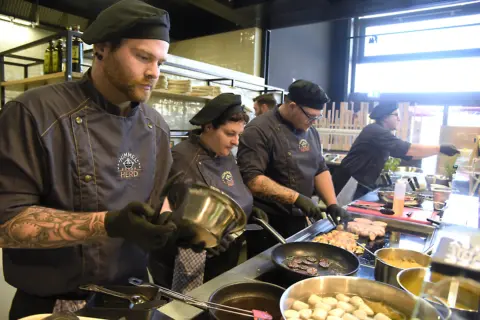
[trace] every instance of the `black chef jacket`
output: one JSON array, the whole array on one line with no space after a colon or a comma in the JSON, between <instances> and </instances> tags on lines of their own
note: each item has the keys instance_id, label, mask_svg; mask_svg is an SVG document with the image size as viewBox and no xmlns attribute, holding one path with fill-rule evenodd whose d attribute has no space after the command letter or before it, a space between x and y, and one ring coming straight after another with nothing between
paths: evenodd
<instances>
[{"instance_id":1,"label":"black chef jacket","mask_svg":"<svg viewBox=\"0 0 480 320\"><path fill-rule=\"evenodd\" d=\"M361 132L355 141L347 155L341 163L339 170L348 172L350 176L354 177L360 184L370 188L375 188L375 183L379 176L389 156L405 159L411 159L411 157L406 156L411 144L394 136L391 131L376 123L373 123L366 126ZM334 173L334 181L337 185L339 179Z\"/></svg>"},{"instance_id":2,"label":"black chef jacket","mask_svg":"<svg viewBox=\"0 0 480 320\"><path fill-rule=\"evenodd\" d=\"M107 102L94 87L89 77L85 76L82 80L52 85L30 90L5 105L0 115L0 223L4 223L29 206L35 205L76 212L97 212L120 209L132 201L150 202L153 207L158 207L160 190L167 178L172 161L169 145L169 127L158 112L143 104L132 104L132 110L126 117L120 116L118 107ZM29 294L40 296L52 296L73 292L82 284L93 283L100 284L127 283L127 279L132 276L142 277L146 274L147 254L137 246L122 239L107 238L97 242L55 249L3 249L4 277L9 284Z\"/></svg>"},{"instance_id":3,"label":"black chef jacket","mask_svg":"<svg viewBox=\"0 0 480 320\"><path fill-rule=\"evenodd\" d=\"M190 180L208 185L216 188L227 194L238 203L245 213L249 216L252 210L253 202L253 198L248 188L243 182L240 172L233 155L216 157L215 153L202 144L198 135L194 131L187 140L183 141L172 148L173 162L170 177L181 171L185 172L184 180ZM174 262L177 251L175 247L170 245L151 254L150 271L156 283L170 288L172 284ZM229 270L237 265L244 237L239 237L231 244L227 250L219 255L207 259L205 267L204 283L215 277Z\"/></svg>"},{"instance_id":4,"label":"black chef jacket","mask_svg":"<svg viewBox=\"0 0 480 320\"><path fill-rule=\"evenodd\" d=\"M321 153L321 145L318 132L312 127L305 131L298 131L288 122L282 119L277 107L258 117L257 117L247 125L241 137L237 155L238 163L243 179L246 184L259 175L264 175L282 185L308 197L314 195L314 177L328 169ZM258 197L254 197L254 205L272 215L285 215L304 216L300 209L290 204L284 204Z\"/></svg>"}]
</instances>

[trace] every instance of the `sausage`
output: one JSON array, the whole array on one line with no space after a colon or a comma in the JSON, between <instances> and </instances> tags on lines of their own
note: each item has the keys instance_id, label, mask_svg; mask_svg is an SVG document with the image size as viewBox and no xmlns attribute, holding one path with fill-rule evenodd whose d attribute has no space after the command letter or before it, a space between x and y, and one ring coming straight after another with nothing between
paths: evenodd
<instances>
[{"instance_id":1,"label":"sausage","mask_svg":"<svg viewBox=\"0 0 480 320\"><path fill-rule=\"evenodd\" d=\"M354 221L357 222L367 224L372 224L372 221L368 219L362 218L355 218Z\"/></svg>"},{"instance_id":2,"label":"sausage","mask_svg":"<svg viewBox=\"0 0 480 320\"><path fill-rule=\"evenodd\" d=\"M379 313L375 315L374 320L391 320L391 318L389 318L389 317L382 313Z\"/></svg>"},{"instance_id":3,"label":"sausage","mask_svg":"<svg viewBox=\"0 0 480 320\"><path fill-rule=\"evenodd\" d=\"M293 309L297 311L300 311L304 309L309 309L309 305L299 300L297 300L293 303L292 308Z\"/></svg>"},{"instance_id":4,"label":"sausage","mask_svg":"<svg viewBox=\"0 0 480 320\"><path fill-rule=\"evenodd\" d=\"M320 296L313 294L308 298L308 304L312 306L314 306L318 303L321 303L323 299Z\"/></svg>"},{"instance_id":5,"label":"sausage","mask_svg":"<svg viewBox=\"0 0 480 320\"><path fill-rule=\"evenodd\" d=\"M344 315L342 319L345 320L358 320L358 318L353 315L349 313L348 313L344 314Z\"/></svg>"},{"instance_id":6,"label":"sausage","mask_svg":"<svg viewBox=\"0 0 480 320\"><path fill-rule=\"evenodd\" d=\"M373 316L374 314L373 310L367 305L365 304L363 304L359 306L359 310L364 310L368 316Z\"/></svg>"},{"instance_id":7,"label":"sausage","mask_svg":"<svg viewBox=\"0 0 480 320\"><path fill-rule=\"evenodd\" d=\"M317 320L326 320L328 314L326 310L318 308L316 308L313 313L312 315L312 319Z\"/></svg>"},{"instance_id":8,"label":"sausage","mask_svg":"<svg viewBox=\"0 0 480 320\"><path fill-rule=\"evenodd\" d=\"M353 312L356 308L352 305L349 303L342 301L341 301L337 304L337 308L339 308L345 310L345 312Z\"/></svg>"},{"instance_id":9,"label":"sausage","mask_svg":"<svg viewBox=\"0 0 480 320\"><path fill-rule=\"evenodd\" d=\"M311 316L313 312L313 310L309 309L304 309L300 311L299 310L300 318L306 320L310 319Z\"/></svg>"},{"instance_id":10,"label":"sausage","mask_svg":"<svg viewBox=\"0 0 480 320\"><path fill-rule=\"evenodd\" d=\"M298 318L299 316L299 312L291 309L284 311L285 316L287 319L292 318Z\"/></svg>"},{"instance_id":11,"label":"sausage","mask_svg":"<svg viewBox=\"0 0 480 320\"><path fill-rule=\"evenodd\" d=\"M364 304L364 303L363 299L358 296L355 296L351 298L349 302L353 305L357 307L363 304Z\"/></svg>"},{"instance_id":12,"label":"sausage","mask_svg":"<svg viewBox=\"0 0 480 320\"><path fill-rule=\"evenodd\" d=\"M333 307L337 305L338 301L334 298L330 297L326 297L325 299L324 297L322 302L329 305Z\"/></svg>"},{"instance_id":13,"label":"sausage","mask_svg":"<svg viewBox=\"0 0 480 320\"><path fill-rule=\"evenodd\" d=\"M378 226L385 227L383 228L387 227L388 224L382 221L373 221L373 223L371 224Z\"/></svg>"},{"instance_id":14,"label":"sausage","mask_svg":"<svg viewBox=\"0 0 480 320\"><path fill-rule=\"evenodd\" d=\"M334 316L339 317L339 318L343 316L345 312L345 310L338 308L331 310L328 314L332 316Z\"/></svg>"},{"instance_id":15,"label":"sausage","mask_svg":"<svg viewBox=\"0 0 480 320\"><path fill-rule=\"evenodd\" d=\"M341 294L337 294L336 297L336 298L338 301L349 302L350 298L349 297L345 295L340 293Z\"/></svg>"},{"instance_id":16,"label":"sausage","mask_svg":"<svg viewBox=\"0 0 480 320\"><path fill-rule=\"evenodd\" d=\"M330 305L323 302L322 302L315 304L315 310L317 309L321 309L326 311L327 312L331 310L332 310L333 307Z\"/></svg>"},{"instance_id":17,"label":"sausage","mask_svg":"<svg viewBox=\"0 0 480 320\"><path fill-rule=\"evenodd\" d=\"M366 311L362 310L359 309L359 310L354 311L353 314L355 316L359 319L361 320L365 320L367 318L367 314Z\"/></svg>"}]
</instances>

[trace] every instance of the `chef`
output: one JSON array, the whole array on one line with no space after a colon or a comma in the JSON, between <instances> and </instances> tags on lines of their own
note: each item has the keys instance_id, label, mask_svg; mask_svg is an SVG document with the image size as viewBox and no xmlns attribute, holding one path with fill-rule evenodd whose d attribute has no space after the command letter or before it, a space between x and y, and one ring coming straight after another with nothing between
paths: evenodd
<instances>
[{"instance_id":1,"label":"chef","mask_svg":"<svg viewBox=\"0 0 480 320\"><path fill-rule=\"evenodd\" d=\"M307 226L306 216L316 219L321 219L321 208L310 199L315 191L323 200L327 206L327 212L338 221L345 213L337 204L331 177L322 155L319 134L311 125L321 116L323 107L329 100L325 91L316 84L306 80L298 80L290 85L288 95L283 104L254 119L246 127L240 141L237 157L243 179L252 192L255 206L266 212L272 226L285 237L291 236ZM276 240L263 231L250 231L247 236L248 254L250 258L275 244Z\"/></svg>"},{"instance_id":2,"label":"chef","mask_svg":"<svg viewBox=\"0 0 480 320\"><path fill-rule=\"evenodd\" d=\"M358 185L354 198L361 197L376 187L376 182L386 162L390 156L407 160L416 159L420 159L441 153L451 157L459 152L453 145L430 145L414 144L397 138L392 132L396 130L400 122L400 117L397 103L393 103L383 102L376 106L370 114L370 118L376 121L366 126L356 139L349 152L335 172L333 178L336 193L338 194L343 188L351 177L358 181Z\"/></svg>"},{"instance_id":3,"label":"chef","mask_svg":"<svg viewBox=\"0 0 480 320\"><path fill-rule=\"evenodd\" d=\"M235 160L231 152L238 144L239 138L248 122L249 118L242 105L241 96L230 93L223 93L207 103L189 122L193 125L202 127L191 132L188 140L183 141L172 148L173 164L170 176L183 172L182 183L176 184L169 193L169 200L173 207L180 205L185 196L187 186L192 183L199 183L213 187L225 193L235 200L248 216L253 215L259 218L268 219L264 212L255 208L252 214L253 198L248 187L244 184ZM243 236L237 237L227 236L219 247L197 253L189 249L179 249L166 247L152 255L150 270L156 282L160 285L170 287L175 291L185 293L236 266L244 240Z\"/></svg>"},{"instance_id":4,"label":"chef","mask_svg":"<svg viewBox=\"0 0 480 320\"><path fill-rule=\"evenodd\" d=\"M17 289L10 311L10 319L17 319L31 315L63 310L75 311L84 305L85 294L77 289L81 285L91 283L102 285L126 284L129 277L147 277L147 250L162 247L176 232L176 225L158 218L154 209L161 206L160 191L166 182L172 161L169 145L169 128L161 115L145 104L159 77L159 66L168 57L170 21L168 13L138 0L123 0L104 10L82 35L84 42L94 45L95 58L92 67L81 80L51 85L29 90L5 105L0 116L0 244L3 249L3 270L6 281Z\"/></svg>"},{"instance_id":5,"label":"chef","mask_svg":"<svg viewBox=\"0 0 480 320\"><path fill-rule=\"evenodd\" d=\"M254 103L255 116L257 116L261 115L274 108L277 104L277 102L273 94L263 94L253 99Z\"/></svg>"}]
</instances>

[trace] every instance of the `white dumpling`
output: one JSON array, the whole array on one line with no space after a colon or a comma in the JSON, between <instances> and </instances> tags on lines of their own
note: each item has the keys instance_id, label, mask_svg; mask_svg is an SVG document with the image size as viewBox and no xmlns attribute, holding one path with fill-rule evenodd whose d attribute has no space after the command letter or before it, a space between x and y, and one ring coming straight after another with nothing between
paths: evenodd
<instances>
[{"instance_id":1,"label":"white dumpling","mask_svg":"<svg viewBox=\"0 0 480 320\"><path fill-rule=\"evenodd\" d=\"M329 311L333 309L333 306L330 305L323 302L322 302L315 304L315 309L322 309L328 312Z\"/></svg>"},{"instance_id":2,"label":"white dumpling","mask_svg":"<svg viewBox=\"0 0 480 320\"><path fill-rule=\"evenodd\" d=\"M335 316L328 316L326 320L342 320L342 318Z\"/></svg>"},{"instance_id":3,"label":"white dumpling","mask_svg":"<svg viewBox=\"0 0 480 320\"><path fill-rule=\"evenodd\" d=\"M316 320L326 320L328 313L328 311L320 308L316 308L313 313L312 316L313 319Z\"/></svg>"},{"instance_id":4,"label":"white dumpling","mask_svg":"<svg viewBox=\"0 0 480 320\"><path fill-rule=\"evenodd\" d=\"M299 300L297 300L293 303L292 308L293 309L297 311L300 311L304 309L309 309L309 305Z\"/></svg>"},{"instance_id":5,"label":"white dumpling","mask_svg":"<svg viewBox=\"0 0 480 320\"><path fill-rule=\"evenodd\" d=\"M363 320L367 319L367 315L368 316L365 310L362 310L360 309L355 311L354 310L353 315L356 317L361 320Z\"/></svg>"},{"instance_id":6,"label":"white dumpling","mask_svg":"<svg viewBox=\"0 0 480 320\"><path fill-rule=\"evenodd\" d=\"M318 303L322 302L322 298L320 296L313 294L309 297L308 302L308 304L312 305L310 306L314 306Z\"/></svg>"},{"instance_id":7,"label":"white dumpling","mask_svg":"<svg viewBox=\"0 0 480 320\"><path fill-rule=\"evenodd\" d=\"M367 305L365 304L363 304L359 306L359 310L361 310L365 311L368 316L373 316L374 314L373 310Z\"/></svg>"},{"instance_id":8,"label":"white dumpling","mask_svg":"<svg viewBox=\"0 0 480 320\"><path fill-rule=\"evenodd\" d=\"M336 297L336 298L338 301L349 302L350 298L349 297L345 295L340 293L341 294L337 294Z\"/></svg>"},{"instance_id":9,"label":"white dumpling","mask_svg":"<svg viewBox=\"0 0 480 320\"><path fill-rule=\"evenodd\" d=\"M358 318L353 315L349 313L345 313L342 319L345 320L358 320Z\"/></svg>"},{"instance_id":10,"label":"white dumpling","mask_svg":"<svg viewBox=\"0 0 480 320\"><path fill-rule=\"evenodd\" d=\"M299 318L299 312L295 310L289 309L284 312L284 314L287 319L292 318Z\"/></svg>"},{"instance_id":11,"label":"white dumpling","mask_svg":"<svg viewBox=\"0 0 480 320\"><path fill-rule=\"evenodd\" d=\"M336 299L332 297L326 297L325 299L324 297L322 302L326 304L331 305L333 307L335 307L336 306L338 302L337 299Z\"/></svg>"},{"instance_id":12,"label":"white dumpling","mask_svg":"<svg viewBox=\"0 0 480 320\"><path fill-rule=\"evenodd\" d=\"M338 317L342 317L344 315L345 311L345 310L338 308L332 310L327 314Z\"/></svg>"},{"instance_id":13,"label":"white dumpling","mask_svg":"<svg viewBox=\"0 0 480 320\"><path fill-rule=\"evenodd\" d=\"M374 320L391 320L391 318L389 318L389 317L382 313L379 313L375 315Z\"/></svg>"},{"instance_id":14,"label":"white dumpling","mask_svg":"<svg viewBox=\"0 0 480 320\"><path fill-rule=\"evenodd\" d=\"M304 309L300 311L299 310L300 318L306 320L310 319L310 318L312 315L313 311L310 309Z\"/></svg>"},{"instance_id":15,"label":"white dumpling","mask_svg":"<svg viewBox=\"0 0 480 320\"><path fill-rule=\"evenodd\" d=\"M357 307L358 307L363 304L364 304L364 303L363 299L357 296L355 296L351 298L350 299L349 303Z\"/></svg>"},{"instance_id":16,"label":"white dumpling","mask_svg":"<svg viewBox=\"0 0 480 320\"><path fill-rule=\"evenodd\" d=\"M352 312L356 309L354 306L349 303L342 301L341 301L337 304L337 308L339 308L351 313Z\"/></svg>"}]
</instances>

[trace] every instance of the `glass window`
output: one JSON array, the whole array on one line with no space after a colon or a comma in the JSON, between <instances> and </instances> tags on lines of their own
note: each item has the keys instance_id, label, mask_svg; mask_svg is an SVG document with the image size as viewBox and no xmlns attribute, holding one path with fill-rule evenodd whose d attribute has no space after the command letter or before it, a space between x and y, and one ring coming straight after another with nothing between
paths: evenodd
<instances>
[{"instance_id":1,"label":"glass window","mask_svg":"<svg viewBox=\"0 0 480 320\"><path fill-rule=\"evenodd\" d=\"M378 56L398 54L409 54L414 53L448 51L480 48L480 25L432 30L424 30L434 28L449 27L461 25L476 24L480 23L480 14L475 15L429 20L367 27L366 32L364 56ZM414 31L416 30L423 30L425 31L390 34L397 32Z\"/></svg>"},{"instance_id":2,"label":"glass window","mask_svg":"<svg viewBox=\"0 0 480 320\"><path fill-rule=\"evenodd\" d=\"M458 106L450 106L448 110L448 126L471 127L480 127L480 107Z\"/></svg>"},{"instance_id":3,"label":"glass window","mask_svg":"<svg viewBox=\"0 0 480 320\"><path fill-rule=\"evenodd\" d=\"M455 58L445 59L423 60L357 64L356 68L355 83L355 92L367 93L370 96L375 97L382 93L430 93L453 92L480 92L480 82L479 78L480 70L480 57L473 57L471 58Z\"/></svg>"}]
</instances>

